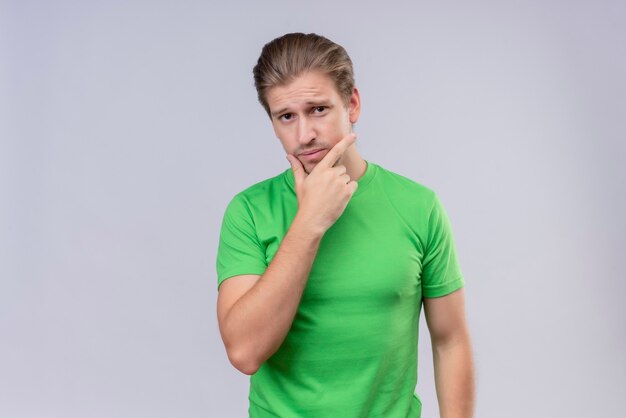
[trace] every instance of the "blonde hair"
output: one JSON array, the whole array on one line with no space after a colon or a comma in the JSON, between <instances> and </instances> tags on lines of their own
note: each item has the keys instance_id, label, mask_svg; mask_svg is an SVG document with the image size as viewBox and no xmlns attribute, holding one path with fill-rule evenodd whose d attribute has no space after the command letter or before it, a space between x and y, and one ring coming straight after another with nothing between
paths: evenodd
<instances>
[{"instance_id":1,"label":"blonde hair","mask_svg":"<svg viewBox=\"0 0 626 418\"><path fill-rule=\"evenodd\" d=\"M275 39L264 45L260 56L253 70L255 87L257 91L259 101L269 115L271 115L266 96L268 89L291 82L298 76L307 71L320 71L330 77L347 107L354 88L354 78L352 62L345 49L339 45L322 36L312 33L289 33Z\"/></svg>"}]
</instances>

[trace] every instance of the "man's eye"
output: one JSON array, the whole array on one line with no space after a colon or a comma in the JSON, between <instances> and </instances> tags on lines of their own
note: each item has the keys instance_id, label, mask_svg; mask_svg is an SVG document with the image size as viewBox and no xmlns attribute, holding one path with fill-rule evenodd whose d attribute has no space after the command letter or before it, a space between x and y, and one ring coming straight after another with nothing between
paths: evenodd
<instances>
[{"instance_id":1,"label":"man's eye","mask_svg":"<svg viewBox=\"0 0 626 418\"><path fill-rule=\"evenodd\" d=\"M289 121L292 117L292 114L288 113L281 115L280 118L287 121L288 119Z\"/></svg>"},{"instance_id":2,"label":"man's eye","mask_svg":"<svg viewBox=\"0 0 626 418\"><path fill-rule=\"evenodd\" d=\"M317 106L313 108L314 112L321 113L325 111L326 109L326 107L324 106Z\"/></svg>"}]
</instances>

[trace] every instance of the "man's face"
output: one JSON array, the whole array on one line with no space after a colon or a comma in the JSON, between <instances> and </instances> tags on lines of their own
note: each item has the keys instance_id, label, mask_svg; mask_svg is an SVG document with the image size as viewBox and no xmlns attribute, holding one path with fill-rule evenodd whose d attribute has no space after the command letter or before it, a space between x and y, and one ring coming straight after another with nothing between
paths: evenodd
<instances>
[{"instance_id":1,"label":"man's face","mask_svg":"<svg viewBox=\"0 0 626 418\"><path fill-rule=\"evenodd\" d=\"M332 147L352 131L351 124L357 122L360 111L360 97L355 87L347 107L330 77L320 72L305 72L287 85L274 87L269 89L266 97L270 109L273 128L285 151L299 159L307 173L310 173Z\"/></svg>"}]
</instances>

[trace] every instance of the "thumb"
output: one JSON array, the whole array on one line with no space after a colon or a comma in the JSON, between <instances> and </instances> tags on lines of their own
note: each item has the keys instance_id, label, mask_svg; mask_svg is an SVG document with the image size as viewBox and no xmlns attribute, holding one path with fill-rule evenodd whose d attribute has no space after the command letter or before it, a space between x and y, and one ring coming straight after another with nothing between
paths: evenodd
<instances>
[{"instance_id":1,"label":"thumb","mask_svg":"<svg viewBox=\"0 0 626 418\"><path fill-rule=\"evenodd\" d=\"M300 187L300 184L306 179L306 174L302 165L300 161L295 157L290 154L287 154L286 157L290 163L293 171L294 179L296 187Z\"/></svg>"}]
</instances>

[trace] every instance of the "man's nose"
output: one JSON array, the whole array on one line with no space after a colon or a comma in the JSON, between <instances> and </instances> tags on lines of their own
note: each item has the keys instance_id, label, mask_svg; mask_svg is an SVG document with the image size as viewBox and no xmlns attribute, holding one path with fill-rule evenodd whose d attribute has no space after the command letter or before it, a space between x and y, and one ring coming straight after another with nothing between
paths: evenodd
<instances>
[{"instance_id":1,"label":"man's nose","mask_svg":"<svg viewBox=\"0 0 626 418\"><path fill-rule=\"evenodd\" d=\"M297 134L298 138L298 142L301 144L307 144L316 137L315 131L312 123L306 118L299 118L298 123L298 130Z\"/></svg>"}]
</instances>

